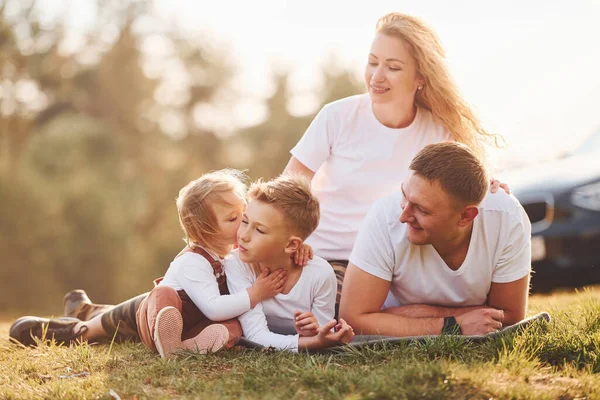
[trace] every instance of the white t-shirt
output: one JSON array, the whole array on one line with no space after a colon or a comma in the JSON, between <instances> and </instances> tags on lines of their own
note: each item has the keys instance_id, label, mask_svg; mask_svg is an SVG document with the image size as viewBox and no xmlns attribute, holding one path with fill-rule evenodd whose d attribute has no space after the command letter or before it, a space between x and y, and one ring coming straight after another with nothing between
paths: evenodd
<instances>
[{"instance_id":1,"label":"white t-shirt","mask_svg":"<svg viewBox=\"0 0 600 400\"><path fill-rule=\"evenodd\" d=\"M297 351L299 336L294 329L294 314L296 310L303 312L309 311L313 313L321 326L330 321L334 316L337 285L335 274L330 264L316 255L303 269L299 279L288 294L279 294L258 304L252 309L238 317L242 327L245 338L267 347L273 347L279 350L286 350ZM229 290L233 293L243 292L255 282L256 277L249 265L242 262L239 257L237 251L233 251L225 258L225 268Z\"/></svg>"},{"instance_id":2,"label":"white t-shirt","mask_svg":"<svg viewBox=\"0 0 600 400\"><path fill-rule=\"evenodd\" d=\"M452 271L440 257L432 245L412 245L406 237L406 224L399 222L402 194L397 193L377 201L369 212L358 235L350 261L365 272L391 282L390 294L382 308L411 304L425 304L451 307L484 305L492 282L503 283L515 281L529 274L531 266L531 227L528 217L516 198L501 190L494 194L488 194L479 207L479 215L474 219L472 234L466 258L458 270Z\"/></svg>"},{"instance_id":3,"label":"white t-shirt","mask_svg":"<svg viewBox=\"0 0 600 400\"><path fill-rule=\"evenodd\" d=\"M184 290L193 302L206 317L213 321L222 321L237 317L250 309L250 299L248 294L245 290L235 294L225 295L220 295L219 286L213 268L207 259L200 255L192 252L185 252L173 260L159 285L171 287L176 290Z\"/></svg>"},{"instance_id":4,"label":"white t-shirt","mask_svg":"<svg viewBox=\"0 0 600 400\"><path fill-rule=\"evenodd\" d=\"M402 129L392 129L381 124L374 116L368 94L345 98L326 105L314 119L302 138L290 152L293 156L315 173L312 183L312 189L320 201L321 215L319 226L306 242L313 247L316 254L328 260L348 260L360 225L370 207L376 200L399 190L400 184L406 178L410 163L416 154L427 145L451 140L450 135L442 125L434 121L430 112L419 108L411 125Z\"/></svg>"}]
</instances>

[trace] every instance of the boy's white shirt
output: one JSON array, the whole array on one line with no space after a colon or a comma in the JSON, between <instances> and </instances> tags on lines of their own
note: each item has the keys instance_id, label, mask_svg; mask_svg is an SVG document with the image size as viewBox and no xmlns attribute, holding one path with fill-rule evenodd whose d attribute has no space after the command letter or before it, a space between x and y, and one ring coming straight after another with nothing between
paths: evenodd
<instances>
[{"instance_id":1,"label":"boy's white shirt","mask_svg":"<svg viewBox=\"0 0 600 400\"><path fill-rule=\"evenodd\" d=\"M531 267L531 227L528 217L516 198L500 190L494 194L488 194L479 207L479 215L475 218L469 247L466 258L458 270L452 270L445 264L432 245L412 245L406 237L406 224L399 222L402 194L398 193L381 199L374 204L366 218L358 235L350 261L363 271L391 283L390 293L382 308L411 304L426 304L453 307L475 306L485 304L492 282L505 283L518 280L529 274Z\"/></svg>"},{"instance_id":2,"label":"boy's white shirt","mask_svg":"<svg viewBox=\"0 0 600 400\"><path fill-rule=\"evenodd\" d=\"M324 325L334 317L334 313L337 285L335 274L330 264L316 255L303 269L298 281L288 294L279 294L258 304L253 308L238 317L242 327L244 337L261 345L282 350L298 351L299 336L296 332L294 326L294 314L296 310L303 312L309 311L314 314L320 326ZM238 252L234 250L226 257L224 262L228 285L230 292L234 294L243 292L255 283L256 277L249 265L240 260Z\"/></svg>"},{"instance_id":3,"label":"boy's white shirt","mask_svg":"<svg viewBox=\"0 0 600 400\"><path fill-rule=\"evenodd\" d=\"M213 268L206 258L193 252L185 252L173 260L159 285L171 287L176 290L184 290L193 302L206 317L213 321L222 321L237 317L250 309L250 297L246 290L233 294L221 296Z\"/></svg>"}]
</instances>

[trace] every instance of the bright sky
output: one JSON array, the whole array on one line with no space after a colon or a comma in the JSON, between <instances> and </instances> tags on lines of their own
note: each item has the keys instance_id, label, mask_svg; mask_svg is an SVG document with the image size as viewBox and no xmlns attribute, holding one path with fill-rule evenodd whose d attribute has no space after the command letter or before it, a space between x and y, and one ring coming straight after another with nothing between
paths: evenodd
<instances>
[{"instance_id":1,"label":"bright sky","mask_svg":"<svg viewBox=\"0 0 600 400\"><path fill-rule=\"evenodd\" d=\"M505 136L508 147L497 154L502 164L513 158L539 159L548 158L572 147L600 126L600 2L596 0L507 0L500 2L472 0L369 1L327 0L261 0L245 1L155 0L155 7L160 16L177 24L190 33L210 34L230 49L237 66L236 88L251 98L267 96L272 88L270 72L274 65L287 66L292 72L292 89L301 96L319 85L319 70L323 59L334 49L343 64L362 74L377 18L391 11L401 11L421 17L437 31L446 49L451 70L465 97L476 109L489 128ZM77 0L44 0L49 9L69 6L71 24L84 26L89 23L93 9L88 2ZM251 105L246 104L238 118L247 123L252 121ZM310 111L311 102L297 101L294 108L298 111Z\"/></svg>"}]
</instances>

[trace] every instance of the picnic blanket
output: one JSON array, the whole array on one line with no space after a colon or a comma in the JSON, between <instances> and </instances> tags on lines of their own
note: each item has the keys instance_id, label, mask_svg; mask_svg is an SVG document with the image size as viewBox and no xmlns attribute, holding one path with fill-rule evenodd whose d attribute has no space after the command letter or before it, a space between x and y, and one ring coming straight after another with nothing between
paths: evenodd
<instances>
[{"instance_id":1,"label":"picnic blanket","mask_svg":"<svg viewBox=\"0 0 600 400\"><path fill-rule=\"evenodd\" d=\"M321 352L330 353L337 353L347 351L349 347L357 348L368 347L373 347L383 343L392 344L403 342L418 341L420 342L437 338L442 335L426 335L420 336L398 337L371 335L356 335L352 341L348 344L343 346L338 346L322 350ZM500 330L484 335L459 335L460 338L467 341L478 342L490 340L502 336L516 333L525 329L534 323L543 322L548 322L552 319L547 312L542 312L518 323L504 328ZM259 344L242 337L238 345L254 349L260 349L265 348Z\"/></svg>"}]
</instances>

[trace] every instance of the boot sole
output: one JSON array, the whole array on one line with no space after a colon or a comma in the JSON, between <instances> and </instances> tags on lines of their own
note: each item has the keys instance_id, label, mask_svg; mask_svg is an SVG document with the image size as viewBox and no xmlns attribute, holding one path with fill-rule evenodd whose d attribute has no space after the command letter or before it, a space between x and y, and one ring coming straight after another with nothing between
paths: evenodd
<instances>
[{"instance_id":1,"label":"boot sole","mask_svg":"<svg viewBox=\"0 0 600 400\"><path fill-rule=\"evenodd\" d=\"M157 349L160 355L163 359L172 359L175 352L182 348L181 336L183 328L183 320L179 311L175 307L169 306L160 310L156 319L154 335L154 341Z\"/></svg>"},{"instance_id":2,"label":"boot sole","mask_svg":"<svg viewBox=\"0 0 600 400\"><path fill-rule=\"evenodd\" d=\"M195 337L186 340L182 342L183 348L197 352L201 354L213 353L223 348L227 343L229 339L229 331L223 324L212 324L207 327Z\"/></svg>"}]
</instances>

